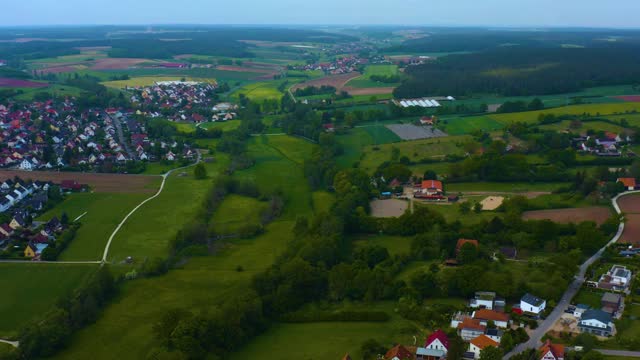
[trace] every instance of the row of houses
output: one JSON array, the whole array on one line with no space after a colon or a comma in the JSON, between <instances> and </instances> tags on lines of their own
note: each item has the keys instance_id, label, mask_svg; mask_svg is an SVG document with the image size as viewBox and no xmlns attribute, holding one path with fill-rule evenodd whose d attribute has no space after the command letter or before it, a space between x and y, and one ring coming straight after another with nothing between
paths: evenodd
<instances>
[{"instance_id":1,"label":"row of houses","mask_svg":"<svg viewBox=\"0 0 640 360\"><path fill-rule=\"evenodd\" d=\"M617 157L622 156L621 150L623 145L632 141L631 136L609 132L605 132L600 136L582 136L572 139L572 142L577 150L584 153L593 154L603 157Z\"/></svg>"}]
</instances>

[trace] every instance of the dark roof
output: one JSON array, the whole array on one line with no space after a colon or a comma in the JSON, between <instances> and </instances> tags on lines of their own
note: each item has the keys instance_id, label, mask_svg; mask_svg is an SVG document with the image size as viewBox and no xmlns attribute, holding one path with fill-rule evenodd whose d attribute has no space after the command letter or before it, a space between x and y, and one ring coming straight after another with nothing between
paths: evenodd
<instances>
[{"instance_id":1,"label":"dark roof","mask_svg":"<svg viewBox=\"0 0 640 360\"><path fill-rule=\"evenodd\" d=\"M582 321L593 319L601 322L605 324L609 324L612 320L611 315L601 310L599 310L591 309L584 312L581 318Z\"/></svg>"},{"instance_id":2,"label":"dark roof","mask_svg":"<svg viewBox=\"0 0 640 360\"><path fill-rule=\"evenodd\" d=\"M541 306L544 301L540 298L531 294L527 293L522 297L521 301L536 306Z\"/></svg>"},{"instance_id":3,"label":"dark roof","mask_svg":"<svg viewBox=\"0 0 640 360\"><path fill-rule=\"evenodd\" d=\"M621 296L618 294L616 294L608 292L603 295L601 299L602 302L612 303L616 303L619 304L621 300Z\"/></svg>"}]
</instances>

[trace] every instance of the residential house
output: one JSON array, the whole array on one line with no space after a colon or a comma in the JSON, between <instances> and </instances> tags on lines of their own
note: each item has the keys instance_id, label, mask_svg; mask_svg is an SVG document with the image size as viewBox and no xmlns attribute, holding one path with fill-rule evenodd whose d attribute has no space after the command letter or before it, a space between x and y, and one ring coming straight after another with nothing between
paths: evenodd
<instances>
[{"instance_id":1,"label":"residential house","mask_svg":"<svg viewBox=\"0 0 640 360\"><path fill-rule=\"evenodd\" d=\"M474 311L472 317L480 322L480 324L486 327L490 322L494 323L496 327L503 328L507 328L509 324L510 320L509 315L492 310L486 309L481 309Z\"/></svg>"},{"instance_id":2,"label":"residential house","mask_svg":"<svg viewBox=\"0 0 640 360\"><path fill-rule=\"evenodd\" d=\"M623 291L627 289L630 284L632 275L631 271L625 267L620 265L614 265L608 272L602 275L598 282L598 287L600 288L614 290L619 291Z\"/></svg>"},{"instance_id":3,"label":"residential house","mask_svg":"<svg viewBox=\"0 0 640 360\"><path fill-rule=\"evenodd\" d=\"M583 304L578 304L574 310L573 315L578 319L580 319L581 318L583 313L590 309L589 305Z\"/></svg>"},{"instance_id":4,"label":"residential house","mask_svg":"<svg viewBox=\"0 0 640 360\"><path fill-rule=\"evenodd\" d=\"M610 314L601 310L592 309L583 313L578 325L579 330L584 333L589 333L598 336L605 336L607 337L613 335L615 330L615 326L612 321L612 318Z\"/></svg>"},{"instance_id":5,"label":"residential house","mask_svg":"<svg viewBox=\"0 0 640 360\"><path fill-rule=\"evenodd\" d=\"M486 330L486 326L481 324L480 320L471 318L467 316L464 320L457 325L458 332L462 339L466 341L469 341L479 336L484 334Z\"/></svg>"},{"instance_id":6,"label":"residential house","mask_svg":"<svg viewBox=\"0 0 640 360\"><path fill-rule=\"evenodd\" d=\"M48 247L48 244L37 243L29 242L27 246L24 251L24 256L30 258L35 258L39 257L44 250Z\"/></svg>"},{"instance_id":7,"label":"residential house","mask_svg":"<svg viewBox=\"0 0 640 360\"><path fill-rule=\"evenodd\" d=\"M619 182L623 184L626 190L631 191L635 190L636 188L636 179L634 178L618 178L616 182Z\"/></svg>"},{"instance_id":8,"label":"residential house","mask_svg":"<svg viewBox=\"0 0 640 360\"><path fill-rule=\"evenodd\" d=\"M539 350L540 356L540 360L564 360L564 345L558 344L553 344L548 338L545 343Z\"/></svg>"},{"instance_id":9,"label":"residential house","mask_svg":"<svg viewBox=\"0 0 640 360\"><path fill-rule=\"evenodd\" d=\"M449 343L447 335L441 330L439 329L433 333L426 339L424 347L418 347L416 351L416 360L439 360L445 358L448 351Z\"/></svg>"},{"instance_id":10,"label":"residential house","mask_svg":"<svg viewBox=\"0 0 640 360\"><path fill-rule=\"evenodd\" d=\"M26 226L26 222L23 217L19 214L15 216L9 224L10 227L14 230L21 228Z\"/></svg>"},{"instance_id":11,"label":"residential house","mask_svg":"<svg viewBox=\"0 0 640 360\"><path fill-rule=\"evenodd\" d=\"M469 306L472 308L482 308L492 310L495 308L503 308L506 304L504 299L496 296L496 292L488 292L480 291L476 292L474 298L470 300Z\"/></svg>"},{"instance_id":12,"label":"residential house","mask_svg":"<svg viewBox=\"0 0 640 360\"><path fill-rule=\"evenodd\" d=\"M616 313L619 309L622 303L622 296L619 294L608 292L602 295L601 302L602 310L612 315Z\"/></svg>"},{"instance_id":13,"label":"residential house","mask_svg":"<svg viewBox=\"0 0 640 360\"><path fill-rule=\"evenodd\" d=\"M400 345L396 345L396 346L389 350L385 355L385 360L412 360L415 358L414 357L413 353L406 349L404 346Z\"/></svg>"},{"instance_id":14,"label":"residential house","mask_svg":"<svg viewBox=\"0 0 640 360\"><path fill-rule=\"evenodd\" d=\"M492 346L498 348L500 343L498 343L487 336L483 334L475 338L470 341L469 350L471 352L474 354L474 359L480 359L480 352L486 348Z\"/></svg>"},{"instance_id":15,"label":"residential house","mask_svg":"<svg viewBox=\"0 0 640 360\"><path fill-rule=\"evenodd\" d=\"M435 116L423 116L422 118L421 116L420 123L422 125L427 125L432 126L436 123L437 119Z\"/></svg>"},{"instance_id":16,"label":"residential house","mask_svg":"<svg viewBox=\"0 0 640 360\"><path fill-rule=\"evenodd\" d=\"M496 328L486 329L485 335L487 336L498 343L500 343L504 332L501 330Z\"/></svg>"},{"instance_id":17,"label":"residential house","mask_svg":"<svg viewBox=\"0 0 640 360\"><path fill-rule=\"evenodd\" d=\"M546 307L546 301L538 297L528 293L521 298L520 304L520 308L523 313L527 313L535 315L539 315Z\"/></svg>"},{"instance_id":18,"label":"residential house","mask_svg":"<svg viewBox=\"0 0 640 360\"><path fill-rule=\"evenodd\" d=\"M443 185L441 181L435 180L423 180L421 184L421 187L419 191L422 195L431 196L438 195L442 195L443 193Z\"/></svg>"},{"instance_id":19,"label":"residential house","mask_svg":"<svg viewBox=\"0 0 640 360\"><path fill-rule=\"evenodd\" d=\"M8 225L10 224L3 224L1 225L0 226L0 234L4 235L4 236L8 237L12 235L14 231L15 230Z\"/></svg>"}]
</instances>

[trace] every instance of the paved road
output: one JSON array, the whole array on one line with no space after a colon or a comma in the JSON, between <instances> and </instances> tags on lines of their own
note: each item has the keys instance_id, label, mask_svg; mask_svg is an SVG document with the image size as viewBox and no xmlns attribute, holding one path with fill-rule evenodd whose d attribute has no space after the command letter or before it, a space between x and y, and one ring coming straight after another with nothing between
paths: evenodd
<instances>
[{"instance_id":1,"label":"paved road","mask_svg":"<svg viewBox=\"0 0 640 360\"><path fill-rule=\"evenodd\" d=\"M114 116L108 115L110 114L105 113L112 121L114 123L119 141L124 147L127 154L130 159L136 159L136 157L134 153L130 150L128 139L125 139L120 119Z\"/></svg>"},{"instance_id":2,"label":"paved road","mask_svg":"<svg viewBox=\"0 0 640 360\"><path fill-rule=\"evenodd\" d=\"M0 343L3 343L8 344L12 346L17 348L19 346L19 342L17 341L12 341L1 339L0 338Z\"/></svg>"},{"instance_id":3,"label":"paved road","mask_svg":"<svg viewBox=\"0 0 640 360\"><path fill-rule=\"evenodd\" d=\"M552 328L555 323L562 315L572 299L578 291L585 280L585 274L588 267L601 257L602 254L608 246L618 241L624 230L624 223L622 222L619 226L618 230L614 237L602 248L580 266L578 274L574 277L574 281L569 286L555 308L551 313L538 327L530 336L529 341L518 345L515 349L505 355L502 359L508 359L514 355L522 352L527 349L536 349L542 345L541 338ZM633 191L620 194L611 200L616 213L620 214L621 211L617 203L619 197L640 191Z\"/></svg>"}]
</instances>

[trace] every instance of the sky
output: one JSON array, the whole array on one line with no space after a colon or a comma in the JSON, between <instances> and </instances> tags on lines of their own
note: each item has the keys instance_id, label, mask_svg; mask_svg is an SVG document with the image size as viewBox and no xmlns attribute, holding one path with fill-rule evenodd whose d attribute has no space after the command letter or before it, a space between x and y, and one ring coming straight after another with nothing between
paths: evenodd
<instances>
[{"instance_id":1,"label":"sky","mask_svg":"<svg viewBox=\"0 0 640 360\"><path fill-rule=\"evenodd\" d=\"M133 24L288 24L393 25L541 27L600 27L633 28L640 27L638 16L640 9L640 0L314 0L310 1L300 0L22 0L18 1L2 0L3 19L0 26L52 25Z\"/></svg>"}]
</instances>

